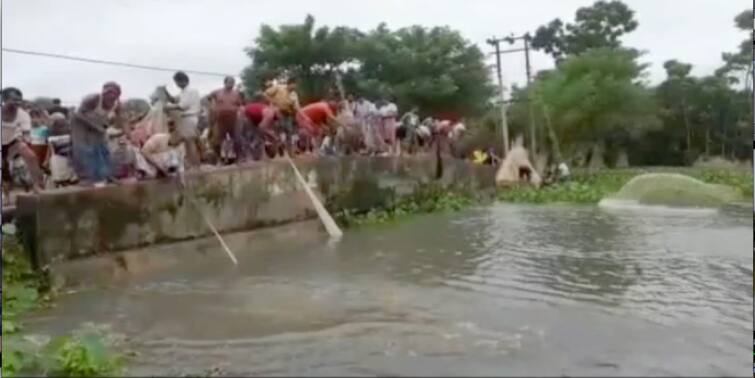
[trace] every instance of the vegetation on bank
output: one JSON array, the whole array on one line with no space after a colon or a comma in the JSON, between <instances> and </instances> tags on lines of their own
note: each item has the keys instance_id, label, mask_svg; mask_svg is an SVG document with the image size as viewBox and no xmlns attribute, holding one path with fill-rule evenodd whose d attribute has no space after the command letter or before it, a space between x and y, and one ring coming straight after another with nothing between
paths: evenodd
<instances>
[{"instance_id":1,"label":"vegetation on bank","mask_svg":"<svg viewBox=\"0 0 755 378\"><path fill-rule=\"evenodd\" d=\"M33 310L52 305L52 294L43 278L32 269L20 245L14 236L4 235L2 239L3 261L2 316L2 335L3 339L2 377L37 375L48 376L87 377L117 375L121 368L121 357L110 351L119 341L103 329L89 325L66 336L50 337L25 333L23 318Z\"/></svg>"},{"instance_id":2,"label":"vegetation on bank","mask_svg":"<svg viewBox=\"0 0 755 378\"><path fill-rule=\"evenodd\" d=\"M413 215L446 211L457 211L483 201L484 197L466 188L458 187L443 188L434 184L422 184L410 195L390 201L383 207L375 208L360 212L345 210L335 213L335 217L338 223L345 227L353 227L371 224L381 224L390 222Z\"/></svg>"},{"instance_id":3,"label":"vegetation on bank","mask_svg":"<svg viewBox=\"0 0 755 378\"><path fill-rule=\"evenodd\" d=\"M745 198L750 198L753 193L753 175L747 171L735 170L726 170L707 168L644 168L606 169L591 173L586 170L578 170L573 173L571 180L539 189L524 186L501 189L498 194L498 199L502 201L521 203L548 203L561 202L583 204L596 204L605 197L618 191L625 184L635 176L646 173L678 173L687 175L707 183L728 185L738 190Z\"/></svg>"},{"instance_id":4,"label":"vegetation on bank","mask_svg":"<svg viewBox=\"0 0 755 378\"><path fill-rule=\"evenodd\" d=\"M548 203L596 204L602 199L617 192L635 176L646 173L677 173L687 175L707 183L728 185L736 189L746 198L753 196L753 175L747 171L730 169L670 167L659 168L604 169L594 172L583 170L576 170L569 181L538 189L528 186L515 186L498 189L495 196L497 200L505 202L541 204ZM344 210L333 213L337 221L342 227L355 227L365 225L390 223L412 215L445 211L457 211L485 201L488 197L464 188L457 187L443 188L434 184L422 184L412 195L389 201L387 205L360 212Z\"/></svg>"}]
</instances>

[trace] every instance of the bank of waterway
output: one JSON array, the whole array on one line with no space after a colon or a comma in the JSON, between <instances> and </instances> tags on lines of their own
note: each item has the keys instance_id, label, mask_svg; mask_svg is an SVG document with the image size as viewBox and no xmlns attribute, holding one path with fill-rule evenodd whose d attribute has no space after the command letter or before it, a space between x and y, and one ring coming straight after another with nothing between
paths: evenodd
<instances>
[{"instance_id":1,"label":"bank of waterway","mask_svg":"<svg viewBox=\"0 0 755 378\"><path fill-rule=\"evenodd\" d=\"M538 190L530 188L521 188L514 190L505 190L500 192L498 197L501 201L520 203L550 203L557 202L591 204L596 204L602 199L618 191L633 178L639 175L647 173L674 173L683 174L710 184L723 184L734 188L740 192L746 202L750 202L753 195L753 178L751 170L733 169L721 169L698 167L655 167L651 168L639 168L609 169L592 172L585 170L576 170L568 182L551 186Z\"/></svg>"},{"instance_id":2,"label":"bank of waterway","mask_svg":"<svg viewBox=\"0 0 755 378\"><path fill-rule=\"evenodd\" d=\"M243 264L234 269L211 239L163 246L142 254L156 256L134 274L59 297L56 308L36 310L24 332L65 336L88 321L109 326L112 332L128 337L122 351L137 351L127 365L127 374L344 374L351 375L464 374L657 374L740 374L750 347L743 336L751 324L752 291L751 222L748 212L706 210L618 211L593 207L500 205L472 207L465 211L419 215L388 226L370 224L404 217L417 202L416 211L455 210L475 204L476 200L460 192L435 196L434 206L423 207L420 197L396 205L387 216L369 215L338 244L328 244L314 221L274 230L226 236Z\"/></svg>"}]
</instances>

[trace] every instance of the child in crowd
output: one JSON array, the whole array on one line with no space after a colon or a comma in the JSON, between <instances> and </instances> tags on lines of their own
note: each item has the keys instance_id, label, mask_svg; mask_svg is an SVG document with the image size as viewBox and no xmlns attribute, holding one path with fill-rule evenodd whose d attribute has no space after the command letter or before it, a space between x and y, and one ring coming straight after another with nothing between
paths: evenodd
<instances>
[{"instance_id":1,"label":"child in crowd","mask_svg":"<svg viewBox=\"0 0 755 378\"><path fill-rule=\"evenodd\" d=\"M32 127L29 133L28 140L30 147L36 156L40 165L44 166L47 160L48 138L48 134L49 130L46 124L47 120L46 114L41 110L35 109L30 112Z\"/></svg>"},{"instance_id":2,"label":"child in crowd","mask_svg":"<svg viewBox=\"0 0 755 378\"><path fill-rule=\"evenodd\" d=\"M49 129L48 144L48 154L46 160L48 164L52 182L55 187L60 187L74 184L78 181L73 168L71 158L71 152L72 148L70 130L66 117L61 113L55 113L50 116L51 124Z\"/></svg>"}]
</instances>

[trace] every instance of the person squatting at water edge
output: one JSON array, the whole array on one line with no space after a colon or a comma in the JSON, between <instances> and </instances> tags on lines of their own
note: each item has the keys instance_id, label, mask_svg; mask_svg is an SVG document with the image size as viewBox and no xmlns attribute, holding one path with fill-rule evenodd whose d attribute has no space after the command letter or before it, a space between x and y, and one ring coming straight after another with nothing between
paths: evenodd
<instances>
[{"instance_id":1,"label":"person squatting at water edge","mask_svg":"<svg viewBox=\"0 0 755 378\"><path fill-rule=\"evenodd\" d=\"M436 145L446 154L456 155L455 146L467 130L462 120L437 119L427 113L420 123L421 108L415 106L401 116L394 98L390 96L372 102L366 96L350 94L341 100L333 98L316 99L301 105L294 77L270 79L247 101L233 77L224 77L222 88L211 92L203 98L191 84L190 76L180 70L171 77L180 93L172 95L163 84L150 95L151 110L132 116L125 116L121 102L121 85L113 81L106 82L99 92L85 97L77 108L70 110L62 107L59 100L46 109L25 103L20 89L9 87L2 90L2 158L4 204L12 190L34 191L72 185L95 186L162 177L178 170L207 169L213 165L281 157L286 152L293 156L301 154L339 154L388 155L427 153ZM202 134L199 125L207 125Z\"/></svg>"}]
</instances>

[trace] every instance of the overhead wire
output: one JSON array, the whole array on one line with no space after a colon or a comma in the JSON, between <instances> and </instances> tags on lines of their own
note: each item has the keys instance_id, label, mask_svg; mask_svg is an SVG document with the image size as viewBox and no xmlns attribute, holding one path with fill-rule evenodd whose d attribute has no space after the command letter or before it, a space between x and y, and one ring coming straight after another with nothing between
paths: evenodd
<instances>
[{"instance_id":1,"label":"overhead wire","mask_svg":"<svg viewBox=\"0 0 755 378\"><path fill-rule=\"evenodd\" d=\"M113 61L100 59L87 58L61 54L35 51L16 49L3 47L2 50L4 52L27 55L84 62L90 63L124 67L139 69L168 72L173 72L182 71L188 74L222 77L231 76L236 76L238 75L217 72L190 70L155 66Z\"/></svg>"},{"instance_id":2,"label":"overhead wire","mask_svg":"<svg viewBox=\"0 0 755 378\"><path fill-rule=\"evenodd\" d=\"M18 49L12 48L2 47L1 51L10 53L33 56L82 62L94 64L98 64L115 66L138 69L166 72L174 72L181 71L189 74L211 76L218 77L237 76L232 74L216 72L192 70L137 64L99 59L45 52ZM62 101L62 105L67 106L74 105L78 105L79 101Z\"/></svg>"}]
</instances>

